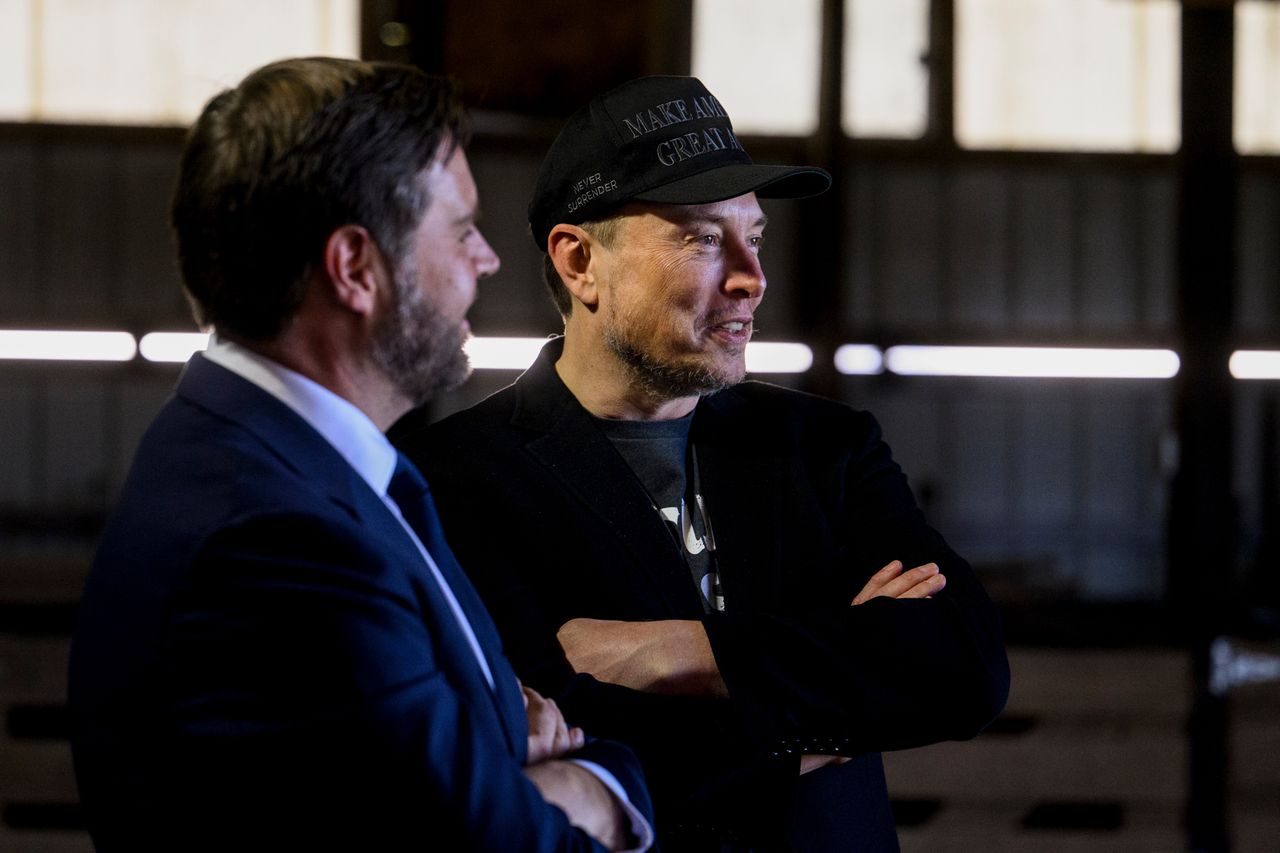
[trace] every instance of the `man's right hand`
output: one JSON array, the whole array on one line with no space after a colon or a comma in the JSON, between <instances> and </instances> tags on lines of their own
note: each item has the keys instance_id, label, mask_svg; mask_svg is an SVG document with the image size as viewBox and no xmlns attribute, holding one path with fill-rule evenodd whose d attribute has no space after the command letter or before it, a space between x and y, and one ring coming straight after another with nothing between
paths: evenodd
<instances>
[{"instance_id":1,"label":"man's right hand","mask_svg":"<svg viewBox=\"0 0 1280 853\"><path fill-rule=\"evenodd\" d=\"M554 700L542 696L537 692L522 684L521 688L528 721L528 732L526 766L536 764L545 760L559 758L582 747L586 741L582 729L568 726Z\"/></svg>"}]
</instances>

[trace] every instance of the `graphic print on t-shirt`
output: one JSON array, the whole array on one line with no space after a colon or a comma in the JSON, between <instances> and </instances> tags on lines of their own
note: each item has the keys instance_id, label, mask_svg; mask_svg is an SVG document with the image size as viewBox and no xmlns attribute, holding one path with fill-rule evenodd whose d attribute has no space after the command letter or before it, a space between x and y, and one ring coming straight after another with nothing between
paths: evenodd
<instances>
[{"instance_id":1,"label":"graphic print on t-shirt","mask_svg":"<svg viewBox=\"0 0 1280 853\"><path fill-rule=\"evenodd\" d=\"M701 554L706 547L703 537L696 532L691 521L691 517L682 501L680 506L661 507L660 512L664 519L674 526L678 537L684 544L687 553L691 555Z\"/></svg>"}]
</instances>

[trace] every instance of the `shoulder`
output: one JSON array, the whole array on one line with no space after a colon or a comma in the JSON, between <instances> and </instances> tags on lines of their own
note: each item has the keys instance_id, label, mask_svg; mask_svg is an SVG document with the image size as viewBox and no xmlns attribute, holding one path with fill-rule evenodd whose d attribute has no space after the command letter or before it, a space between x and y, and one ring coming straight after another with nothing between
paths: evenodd
<instances>
[{"instance_id":1,"label":"shoulder","mask_svg":"<svg viewBox=\"0 0 1280 853\"><path fill-rule=\"evenodd\" d=\"M272 446L271 439L180 398L174 398L166 405L142 439L113 517L112 527L122 527L135 542L148 530L173 547L195 547L216 530L238 527L256 517L291 518L334 533L359 528L356 505L363 497L358 490L363 485L355 471L317 452L304 459L293 458ZM369 498L377 498L364 484Z\"/></svg>"},{"instance_id":2,"label":"shoulder","mask_svg":"<svg viewBox=\"0 0 1280 853\"><path fill-rule=\"evenodd\" d=\"M554 352L544 351L535 363L512 384L498 391L471 407L453 414L433 424L397 435L394 439L395 444L422 468L484 465L479 456L519 449L547 434L579 430L590 418L554 372ZM555 340L547 348L554 349Z\"/></svg>"},{"instance_id":3,"label":"shoulder","mask_svg":"<svg viewBox=\"0 0 1280 853\"><path fill-rule=\"evenodd\" d=\"M456 412L428 427L423 432L434 435L438 435L480 428L492 428L509 424L521 403L521 399L528 390L515 383L495 392L469 408Z\"/></svg>"},{"instance_id":4,"label":"shoulder","mask_svg":"<svg viewBox=\"0 0 1280 853\"><path fill-rule=\"evenodd\" d=\"M424 460L470 452L478 445L505 444L517 431L512 423L517 404L517 392L514 386L508 386L474 405L435 422L395 436L393 440L397 447L421 466Z\"/></svg>"},{"instance_id":5,"label":"shoulder","mask_svg":"<svg viewBox=\"0 0 1280 853\"><path fill-rule=\"evenodd\" d=\"M842 402L760 381L747 381L705 398L698 411L706 410L707 419L743 422L744 427L754 430L758 439L762 430L773 440L785 440L806 445L827 440L845 444L854 441L874 441L880 439L880 428L873 415Z\"/></svg>"}]
</instances>

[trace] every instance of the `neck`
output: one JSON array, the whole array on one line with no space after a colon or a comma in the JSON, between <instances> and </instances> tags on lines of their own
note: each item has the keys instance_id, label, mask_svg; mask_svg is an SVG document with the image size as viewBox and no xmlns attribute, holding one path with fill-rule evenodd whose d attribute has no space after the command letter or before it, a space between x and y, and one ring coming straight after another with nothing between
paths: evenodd
<instances>
[{"instance_id":1,"label":"neck","mask_svg":"<svg viewBox=\"0 0 1280 853\"><path fill-rule=\"evenodd\" d=\"M567 325L563 352L555 367L562 381L583 407L598 418L629 420L669 420L682 417L692 412L698 401L697 396L671 398L662 395L644 386L603 342L600 336L576 334L571 320Z\"/></svg>"},{"instance_id":2,"label":"neck","mask_svg":"<svg viewBox=\"0 0 1280 853\"><path fill-rule=\"evenodd\" d=\"M383 432L412 408L411 403L368 357L361 357L351 349L336 345L334 337L321 331L309 332L295 323L271 341L247 341L235 339L237 343L306 377L356 406Z\"/></svg>"}]
</instances>

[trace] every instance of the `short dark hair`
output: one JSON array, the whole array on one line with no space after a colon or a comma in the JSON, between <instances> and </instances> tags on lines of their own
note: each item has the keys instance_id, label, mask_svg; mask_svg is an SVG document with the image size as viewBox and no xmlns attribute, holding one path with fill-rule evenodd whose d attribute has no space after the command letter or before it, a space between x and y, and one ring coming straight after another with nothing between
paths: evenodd
<instances>
[{"instance_id":1,"label":"short dark hair","mask_svg":"<svg viewBox=\"0 0 1280 853\"><path fill-rule=\"evenodd\" d=\"M197 321L251 341L273 339L300 307L310 275L332 230L347 224L364 225L391 262L399 261L409 235L430 203L417 175L439 156L467 143L464 115L454 82L409 66L320 57L285 60L265 66L209 101L187 137L171 212L183 282Z\"/></svg>"},{"instance_id":2,"label":"short dark hair","mask_svg":"<svg viewBox=\"0 0 1280 853\"><path fill-rule=\"evenodd\" d=\"M557 309L564 320L568 319L572 311L573 299L555 267L550 255L544 252L543 257L543 280ZM622 217L621 213L616 212L610 216L596 220L583 222L578 225L586 231L597 241L610 248L616 240Z\"/></svg>"}]
</instances>

